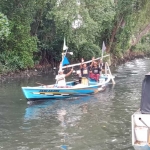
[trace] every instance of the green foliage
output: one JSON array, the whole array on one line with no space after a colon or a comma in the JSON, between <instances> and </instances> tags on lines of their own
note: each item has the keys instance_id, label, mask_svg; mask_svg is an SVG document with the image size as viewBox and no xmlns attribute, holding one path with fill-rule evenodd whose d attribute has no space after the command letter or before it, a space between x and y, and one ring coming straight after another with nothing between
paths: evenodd
<instances>
[{"instance_id":1,"label":"green foliage","mask_svg":"<svg viewBox=\"0 0 150 150\"><path fill-rule=\"evenodd\" d=\"M10 34L9 26L9 22L7 18L4 14L0 13L0 39L4 39L6 37Z\"/></svg>"},{"instance_id":2,"label":"green foliage","mask_svg":"<svg viewBox=\"0 0 150 150\"><path fill-rule=\"evenodd\" d=\"M80 58L78 59L84 58L85 60L89 60L94 56L95 57L100 56L100 50L98 46L94 44L87 42L82 44L79 46L79 53L78 54Z\"/></svg>"},{"instance_id":3,"label":"green foliage","mask_svg":"<svg viewBox=\"0 0 150 150\"><path fill-rule=\"evenodd\" d=\"M31 28L30 25L32 21L33 7L34 2L24 1L23 0L18 2L17 4L15 0L14 1L12 0L9 4L7 1L3 1L2 6L1 4L2 9L7 15L10 21L10 29L11 33L9 35L6 40L0 41L0 50L1 48L0 55L0 60L2 64L11 70L22 69L35 66L34 65L34 60L33 53L37 51L37 40L36 36L31 36L30 33Z\"/></svg>"},{"instance_id":4,"label":"green foliage","mask_svg":"<svg viewBox=\"0 0 150 150\"><path fill-rule=\"evenodd\" d=\"M150 21L149 13L150 1L148 0L83 0L81 1L73 0L14 0L9 1L4 0L0 0L0 11L1 9L0 18L0 71L4 69L9 70L24 69L34 67L34 63L42 63L44 62L52 64L57 63L61 60L61 56L64 36L66 38L67 46L69 47L69 51L73 51L74 55L71 57L75 60L80 60L80 58L89 59L94 56L96 57L101 56L101 51L102 43L104 40L109 50L107 51L118 57L122 57L123 55L130 46L132 37L136 37ZM148 45L150 44L143 38L136 48L140 50L149 51ZM143 46L144 43L145 49Z\"/></svg>"},{"instance_id":5,"label":"green foliage","mask_svg":"<svg viewBox=\"0 0 150 150\"><path fill-rule=\"evenodd\" d=\"M53 9L47 14L47 19L49 19L53 18L55 22L56 28L56 32L58 32L61 36L63 35L67 38L67 42L71 44L69 44L69 47L73 48L71 50L79 51L79 48L81 44L86 42L95 44L97 47L101 46L102 41L105 40L101 36L105 31L105 30L109 31L109 33L104 34L110 36L110 31L112 27L112 21L114 18L115 10L113 9L114 7L110 1L109 0L105 0L93 1L87 0L83 1L78 4L76 0L66 0L64 1L60 1L59 6L57 3ZM86 49L88 47L83 48L84 53L86 53ZM93 55L93 52L91 52L91 55Z\"/></svg>"},{"instance_id":6,"label":"green foliage","mask_svg":"<svg viewBox=\"0 0 150 150\"><path fill-rule=\"evenodd\" d=\"M135 51L140 51L146 53L150 53L150 34L146 34L148 35L143 36L141 40L136 46L132 47L132 50Z\"/></svg>"},{"instance_id":7,"label":"green foliage","mask_svg":"<svg viewBox=\"0 0 150 150\"><path fill-rule=\"evenodd\" d=\"M114 21L114 28L115 34L114 38L112 42L113 42L111 49L111 53L115 56L122 57L124 53L128 50L130 46L130 42L133 35L134 30L136 26L136 20L135 15L136 17L139 11L143 6L142 6L143 4L139 1L141 0L118 0L120 1L116 1L115 5L116 9L116 13Z\"/></svg>"},{"instance_id":8,"label":"green foliage","mask_svg":"<svg viewBox=\"0 0 150 150\"><path fill-rule=\"evenodd\" d=\"M133 34L136 36L137 33L138 35L140 31L148 24L149 24L150 20L150 14L149 16L150 10L150 1L148 0L142 0L144 1L137 0L136 6L138 7L136 7L137 11L136 12L132 14L132 16L134 20L133 22L134 26L133 30Z\"/></svg>"}]
</instances>

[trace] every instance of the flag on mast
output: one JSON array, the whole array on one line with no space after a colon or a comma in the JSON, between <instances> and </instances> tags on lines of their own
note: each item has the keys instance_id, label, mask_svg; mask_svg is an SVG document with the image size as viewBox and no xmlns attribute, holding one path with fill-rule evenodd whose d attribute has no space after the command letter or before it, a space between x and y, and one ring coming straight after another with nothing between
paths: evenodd
<instances>
[{"instance_id":1,"label":"flag on mast","mask_svg":"<svg viewBox=\"0 0 150 150\"><path fill-rule=\"evenodd\" d=\"M64 42L63 49L64 51L68 49L67 45L66 47L66 42L64 37Z\"/></svg>"},{"instance_id":2,"label":"flag on mast","mask_svg":"<svg viewBox=\"0 0 150 150\"><path fill-rule=\"evenodd\" d=\"M62 53L62 66L70 64L66 56L68 48L66 45L65 36L64 39L63 51L64 51L66 52Z\"/></svg>"},{"instance_id":3,"label":"flag on mast","mask_svg":"<svg viewBox=\"0 0 150 150\"><path fill-rule=\"evenodd\" d=\"M103 54L106 49L106 47L104 42L103 40L102 51L102 60L103 58Z\"/></svg>"},{"instance_id":4,"label":"flag on mast","mask_svg":"<svg viewBox=\"0 0 150 150\"><path fill-rule=\"evenodd\" d=\"M65 55L62 63L62 66L69 65L70 64L66 56Z\"/></svg>"},{"instance_id":5,"label":"flag on mast","mask_svg":"<svg viewBox=\"0 0 150 150\"><path fill-rule=\"evenodd\" d=\"M103 40L102 51L103 53L106 49L106 47L104 42Z\"/></svg>"}]
</instances>

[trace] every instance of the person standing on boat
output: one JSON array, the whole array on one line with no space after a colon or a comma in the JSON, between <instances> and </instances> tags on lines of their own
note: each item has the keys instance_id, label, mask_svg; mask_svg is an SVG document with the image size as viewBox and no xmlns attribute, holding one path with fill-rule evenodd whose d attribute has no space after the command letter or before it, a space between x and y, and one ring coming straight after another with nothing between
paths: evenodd
<instances>
[{"instance_id":1,"label":"person standing on boat","mask_svg":"<svg viewBox=\"0 0 150 150\"><path fill-rule=\"evenodd\" d=\"M88 81L90 69L91 67L86 65L86 63L84 63L84 59L82 57L81 62L80 68L81 74L81 83L85 85L89 85L89 79Z\"/></svg>"},{"instance_id":2,"label":"person standing on boat","mask_svg":"<svg viewBox=\"0 0 150 150\"><path fill-rule=\"evenodd\" d=\"M77 70L76 73L76 74L78 77L78 82L76 83L81 83L82 76L81 75L81 70Z\"/></svg>"},{"instance_id":3,"label":"person standing on boat","mask_svg":"<svg viewBox=\"0 0 150 150\"><path fill-rule=\"evenodd\" d=\"M81 77L89 78L87 77L89 77L90 67L91 66L87 66L85 62L84 64L84 59L82 57L81 62L80 68L81 72Z\"/></svg>"},{"instance_id":4,"label":"person standing on boat","mask_svg":"<svg viewBox=\"0 0 150 150\"><path fill-rule=\"evenodd\" d=\"M94 61L94 57L91 59L93 60L91 64L91 70L89 76L90 78L96 80L98 83L100 76L101 68L99 67L98 62Z\"/></svg>"},{"instance_id":5,"label":"person standing on boat","mask_svg":"<svg viewBox=\"0 0 150 150\"><path fill-rule=\"evenodd\" d=\"M73 67L67 74L62 73L65 71L61 69L58 71L58 75L56 75L56 79L55 77L56 81L57 86L65 87L66 85L66 81L65 77L69 76L73 71Z\"/></svg>"}]
</instances>

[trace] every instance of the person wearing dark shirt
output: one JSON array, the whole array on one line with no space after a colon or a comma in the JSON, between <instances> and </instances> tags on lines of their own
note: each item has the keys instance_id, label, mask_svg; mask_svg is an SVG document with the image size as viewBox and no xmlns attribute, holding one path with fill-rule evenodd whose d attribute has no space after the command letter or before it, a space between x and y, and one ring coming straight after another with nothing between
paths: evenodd
<instances>
[{"instance_id":1,"label":"person wearing dark shirt","mask_svg":"<svg viewBox=\"0 0 150 150\"><path fill-rule=\"evenodd\" d=\"M97 81L98 83L100 76L101 68L99 67L97 62L93 60L91 65L91 69L89 77L92 79Z\"/></svg>"},{"instance_id":2,"label":"person wearing dark shirt","mask_svg":"<svg viewBox=\"0 0 150 150\"><path fill-rule=\"evenodd\" d=\"M80 68L81 74L81 83L85 85L89 85L88 84L89 81L88 81L90 69L90 66L88 66L84 63L84 59L82 57L81 62Z\"/></svg>"},{"instance_id":3,"label":"person wearing dark shirt","mask_svg":"<svg viewBox=\"0 0 150 150\"><path fill-rule=\"evenodd\" d=\"M81 62L80 68L81 72L81 76L84 77L88 78L89 76L90 66L88 66L84 63L84 59L82 57Z\"/></svg>"}]
</instances>

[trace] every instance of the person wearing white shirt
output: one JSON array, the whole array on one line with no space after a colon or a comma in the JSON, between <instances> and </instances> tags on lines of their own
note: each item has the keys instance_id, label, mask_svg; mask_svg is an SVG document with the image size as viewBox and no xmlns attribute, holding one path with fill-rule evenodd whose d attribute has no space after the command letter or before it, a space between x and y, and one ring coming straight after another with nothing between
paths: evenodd
<instances>
[{"instance_id":1,"label":"person wearing white shirt","mask_svg":"<svg viewBox=\"0 0 150 150\"><path fill-rule=\"evenodd\" d=\"M69 76L73 71L73 69L71 69L70 72L69 72L66 74L62 73L64 72L64 70L60 70L58 71L58 75L56 75L56 78L55 78L57 82L57 84L56 82L57 86L66 86L66 81L65 77Z\"/></svg>"}]
</instances>

